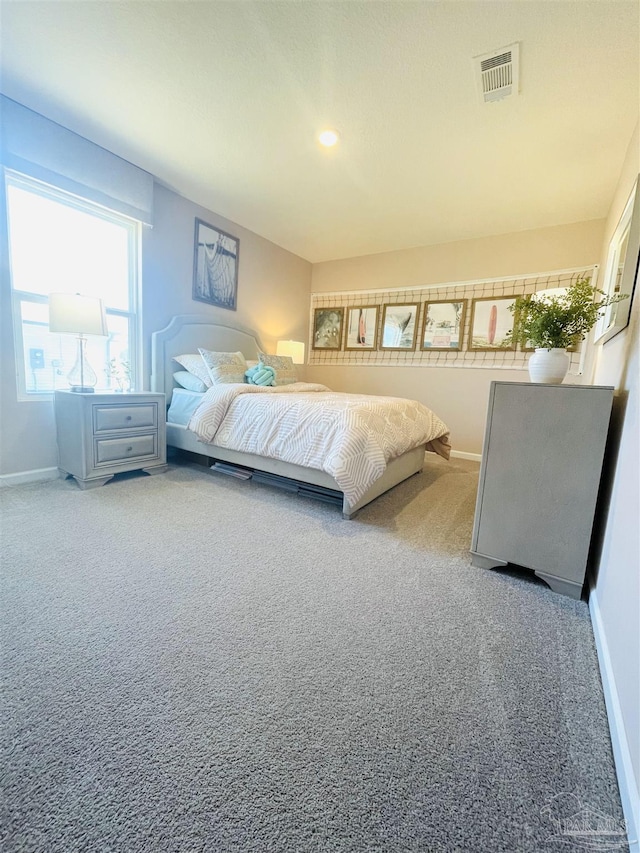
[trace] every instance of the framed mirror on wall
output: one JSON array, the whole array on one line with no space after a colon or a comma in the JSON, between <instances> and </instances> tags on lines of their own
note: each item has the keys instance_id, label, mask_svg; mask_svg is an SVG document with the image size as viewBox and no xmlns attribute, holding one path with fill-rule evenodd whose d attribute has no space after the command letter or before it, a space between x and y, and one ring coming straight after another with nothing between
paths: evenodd
<instances>
[{"instance_id":1,"label":"framed mirror on wall","mask_svg":"<svg viewBox=\"0 0 640 853\"><path fill-rule=\"evenodd\" d=\"M639 179L637 178L610 243L601 289L608 295L625 294L629 297L609 306L596 324L594 340L601 344L605 343L628 325L634 289L637 280L640 249L640 192L638 188Z\"/></svg>"}]
</instances>

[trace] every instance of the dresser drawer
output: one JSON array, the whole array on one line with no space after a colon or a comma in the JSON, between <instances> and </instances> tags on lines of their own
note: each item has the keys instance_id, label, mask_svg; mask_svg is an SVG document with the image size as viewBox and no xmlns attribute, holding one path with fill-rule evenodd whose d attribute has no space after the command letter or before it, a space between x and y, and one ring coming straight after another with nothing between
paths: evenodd
<instances>
[{"instance_id":1,"label":"dresser drawer","mask_svg":"<svg viewBox=\"0 0 640 853\"><path fill-rule=\"evenodd\" d=\"M158 456L158 437L156 432L147 434L129 436L112 439L99 439L95 441L95 465L101 465Z\"/></svg>"},{"instance_id":2,"label":"dresser drawer","mask_svg":"<svg viewBox=\"0 0 640 853\"><path fill-rule=\"evenodd\" d=\"M156 403L145 403L119 406L93 405L93 427L94 433L98 433L123 429L129 429L151 427L155 428L158 422L158 411Z\"/></svg>"}]
</instances>

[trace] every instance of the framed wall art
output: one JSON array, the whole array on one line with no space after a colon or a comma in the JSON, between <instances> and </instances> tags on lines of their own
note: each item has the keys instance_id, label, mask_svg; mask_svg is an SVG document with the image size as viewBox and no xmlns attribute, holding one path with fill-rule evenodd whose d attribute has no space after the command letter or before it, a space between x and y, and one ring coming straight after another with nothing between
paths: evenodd
<instances>
[{"instance_id":1,"label":"framed wall art","mask_svg":"<svg viewBox=\"0 0 640 853\"><path fill-rule=\"evenodd\" d=\"M427 351L461 351L467 303L467 299L454 301L440 300L425 303L425 309L420 342L420 349Z\"/></svg>"},{"instance_id":2,"label":"framed wall art","mask_svg":"<svg viewBox=\"0 0 640 853\"><path fill-rule=\"evenodd\" d=\"M237 298L239 247L239 239L197 218L195 224L193 291L193 299L230 310L236 310Z\"/></svg>"},{"instance_id":3,"label":"framed wall art","mask_svg":"<svg viewBox=\"0 0 640 853\"><path fill-rule=\"evenodd\" d=\"M391 350L413 350L415 346L418 320L419 304L415 303L401 304L383 304L382 334L381 338L380 349Z\"/></svg>"},{"instance_id":4,"label":"framed wall art","mask_svg":"<svg viewBox=\"0 0 640 853\"><path fill-rule=\"evenodd\" d=\"M490 297L483 297L472 300L470 331L467 349L471 351L515 351L516 343L511 339L509 334L514 326L514 316L509 309L515 302L515 295L510 296Z\"/></svg>"},{"instance_id":5,"label":"framed wall art","mask_svg":"<svg viewBox=\"0 0 640 853\"><path fill-rule=\"evenodd\" d=\"M344 315L344 307L336 307L334 308L315 308L314 314L312 349L335 350L341 350Z\"/></svg>"},{"instance_id":6,"label":"framed wall art","mask_svg":"<svg viewBox=\"0 0 640 853\"><path fill-rule=\"evenodd\" d=\"M379 306L367 306L347 307L345 350L354 351L375 350L377 343Z\"/></svg>"},{"instance_id":7,"label":"framed wall art","mask_svg":"<svg viewBox=\"0 0 640 853\"><path fill-rule=\"evenodd\" d=\"M601 289L609 296L626 295L626 298L607 307L595 327L594 340L600 343L605 343L628 325L640 261L640 192L638 185L640 178L637 178L610 243L603 281Z\"/></svg>"}]
</instances>

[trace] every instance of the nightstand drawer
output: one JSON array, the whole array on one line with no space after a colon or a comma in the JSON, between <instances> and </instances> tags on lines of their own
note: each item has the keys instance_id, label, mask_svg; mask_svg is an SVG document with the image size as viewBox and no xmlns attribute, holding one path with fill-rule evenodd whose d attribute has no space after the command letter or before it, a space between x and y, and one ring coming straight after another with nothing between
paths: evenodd
<instances>
[{"instance_id":1,"label":"nightstand drawer","mask_svg":"<svg viewBox=\"0 0 640 853\"><path fill-rule=\"evenodd\" d=\"M157 403L147 403L147 404L114 406L93 405L93 428L95 433L125 429L131 429L157 426Z\"/></svg>"},{"instance_id":2,"label":"nightstand drawer","mask_svg":"<svg viewBox=\"0 0 640 853\"><path fill-rule=\"evenodd\" d=\"M113 439L100 439L95 442L95 464L100 465L138 459L144 457L152 457L158 455L157 433L148 433L150 434L136 435Z\"/></svg>"}]
</instances>

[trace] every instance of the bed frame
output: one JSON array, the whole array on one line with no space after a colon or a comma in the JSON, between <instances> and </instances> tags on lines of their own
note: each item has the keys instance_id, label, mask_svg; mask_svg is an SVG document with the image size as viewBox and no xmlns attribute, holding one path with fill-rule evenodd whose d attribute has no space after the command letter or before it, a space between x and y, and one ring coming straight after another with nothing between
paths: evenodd
<instances>
[{"instance_id":1,"label":"bed frame","mask_svg":"<svg viewBox=\"0 0 640 853\"><path fill-rule=\"evenodd\" d=\"M356 504L350 505L334 479L324 472L252 454L237 452L202 442L182 425L167 423L167 446L207 457L211 462L220 461L256 472L254 478L282 486L292 491L326 500L341 502L344 518L352 518L357 511L394 486L422 470L424 462L425 446L418 447L389 462L385 472ZM257 335L249 329L198 315L179 315L174 317L166 328L152 334L152 354L151 391L165 393L169 405L175 384L173 373L180 368L172 359L175 355L197 352L198 347L225 352L242 352L247 360L256 360L264 349Z\"/></svg>"}]
</instances>

